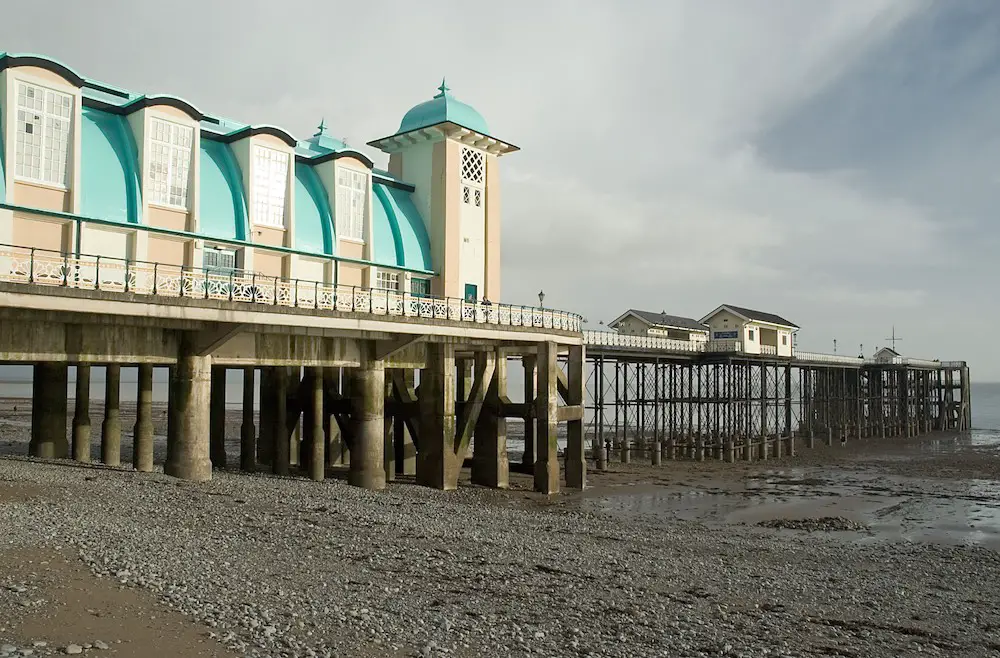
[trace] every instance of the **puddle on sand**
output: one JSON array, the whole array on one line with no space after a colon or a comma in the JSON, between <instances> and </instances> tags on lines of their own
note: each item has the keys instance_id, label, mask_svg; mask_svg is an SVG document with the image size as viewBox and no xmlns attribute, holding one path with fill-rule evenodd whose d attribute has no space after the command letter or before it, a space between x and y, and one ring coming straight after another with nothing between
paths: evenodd
<instances>
[{"instance_id":1,"label":"puddle on sand","mask_svg":"<svg viewBox=\"0 0 1000 658\"><path fill-rule=\"evenodd\" d=\"M832 467L813 467L767 470L738 480L720 470L719 477L702 485L640 485L616 488L580 498L582 508L620 516L659 521L675 519L694 520L715 526L738 524L752 525L773 519L800 519L839 516L867 525L870 532L837 532L837 536L860 542L897 541L979 545L1000 550L1000 482L994 480L905 477ZM946 453L977 452L981 458L995 459L1000 449L1000 435L953 443L949 440L934 441L932 446L914 446L912 450ZM858 456L875 462L890 457L914 458L904 450Z\"/></svg>"}]
</instances>

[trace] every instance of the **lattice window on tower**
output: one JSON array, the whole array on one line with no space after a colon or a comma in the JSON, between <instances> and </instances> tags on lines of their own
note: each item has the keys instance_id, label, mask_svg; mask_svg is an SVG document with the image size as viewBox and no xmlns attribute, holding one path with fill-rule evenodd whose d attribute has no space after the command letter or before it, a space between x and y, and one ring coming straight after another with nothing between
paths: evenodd
<instances>
[{"instance_id":1,"label":"lattice window on tower","mask_svg":"<svg viewBox=\"0 0 1000 658\"><path fill-rule=\"evenodd\" d=\"M474 185L481 186L485 185L485 169L486 165L484 153L480 151L463 146L461 158L461 175L463 180Z\"/></svg>"},{"instance_id":2,"label":"lattice window on tower","mask_svg":"<svg viewBox=\"0 0 1000 658\"><path fill-rule=\"evenodd\" d=\"M462 188L463 204L470 204L471 202L470 193L471 195L471 189L468 185L463 185Z\"/></svg>"},{"instance_id":3,"label":"lattice window on tower","mask_svg":"<svg viewBox=\"0 0 1000 658\"><path fill-rule=\"evenodd\" d=\"M482 201L483 191L478 189L474 190L475 206L480 208L482 205Z\"/></svg>"}]
</instances>

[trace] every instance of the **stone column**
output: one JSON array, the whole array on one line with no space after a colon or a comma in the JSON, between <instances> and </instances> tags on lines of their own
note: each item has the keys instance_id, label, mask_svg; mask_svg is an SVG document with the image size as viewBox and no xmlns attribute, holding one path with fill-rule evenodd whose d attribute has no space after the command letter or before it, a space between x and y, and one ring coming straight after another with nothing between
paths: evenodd
<instances>
[{"instance_id":1,"label":"stone column","mask_svg":"<svg viewBox=\"0 0 1000 658\"><path fill-rule=\"evenodd\" d=\"M560 485L559 478L559 466L557 454L557 429L558 425L557 406L557 347L555 343L546 342L539 345L537 360L537 391L535 405L536 412L537 446L537 457L534 470L534 487L536 491L548 494L558 493Z\"/></svg>"},{"instance_id":2,"label":"stone column","mask_svg":"<svg viewBox=\"0 0 1000 658\"><path fill-rule=\"evenodd\" d=\"M105 414L102 426L102 440L101 445L102 463L111 466L120 466L121 427L120 414L120 364L107 364L106 369L105 408Z\"/></svg>"},{"instance_id":3,"label":"stone column","mask_svg":"<svg viewBox=\"0 0 1000 658\"><path fill-rule=\"evenodd\" d=\"M524 371L524 400L529 407L533 408L536 395L536 371L537 357L533 355L523 355L522 360ZM535 435L535 419L527 416L524 420L524 450L522 458L522 466L533 468L536 456Z\"/></svg>"},{"instance_id":4,"label":"stone column","mask_svg":"<svg viewBox=\"0 0 1000 658\"><path fill-rule=\"evenodd\" d=\"M153 445L154 435L152 415L153 382L153 366L149 364L139 364L138 369L137 399L136 408L136 420L133 430L133 466L136 471L143 472L152 472L154 464L154 458Z\"/></svg>"},{"instance_id":5,"label":"stone column","mask_svg":"<svg viewBox=\"0 0 1000 658\"><path fill-rule=\"evenodd\" d=\"M476 424L474 450L472 469L472 482L494 488L507 488L509 484L509 460L507 452L506 419L501 416L501 406L509 403L507 396L507 356L503 348L497 348L495 354L495 367L493 377L487 389L485 399ZM487 353L477 353L477 359L486 358ZM477 372L482 369L477 367Z\"/></svg>"},{"instance_id":6,"label":"stone column","mask_svg":"<svg viewBox=\"0 0 1000 658\"><path fill-rule=\"evenodd\" d=\"M72 451L73 459L78 462L87 463L91 462L91 446L90 441L91 431L90 408L90 393L91 371L90 365L78 364L76 368L76 380L75 409L72 427Z\"/></svg>"},{"instance_id":7,"label":"stone column","mask_svg":"<svg viewBox=\"0 0 1000 658\"><path fill-rule=\"evenodd\" d=\"M29 445L29 455L46 459L69 457L69 445L67 440L68 366L60 363L36 363L33 368L32 419L31 437Z\"/></svg>"},{"instance_id":8,"label":"stone column","mask_svg":"<svg viewBox=\"0 0 1000 658\"><path fill-rule=\"evenodd\" d=\"M349 462L349 456L340 426L334 413L335 396L341 393L340 368L326 367L324 371L324 385L325 389L324 404L325 431L327 444L326 457L328 466L343 465Z\"/></svg>"},{"instance_id":9,"label":"stone column","mask_svg":"<svg viewBox=\"0 0 1000 658\"><path fill-rule=\"evenodd\" d=\"M586 487L587 464L584 437L584 418L582 412L579 418L567 421L566 484L568 488L582 489ZM585 387L584 370L586 359L584 346L573 346L569 348L567 368L568 399L567 405L583 407L585 395ZM657 461L660 454L658 444L654 452Z\"/></svg>"},{"instance_id":10,"label":"stone column","mask_svg":"<svg viewBox=\"0 0 1000 658\"><path fill-rule=\"evenodd\" d=\"M255 378L255 368L251 366L243 368L244 381L243 385L242 408L240 467L243 472L254 472L256 468L256 431L254 417Z\"/></svg>"},{"instance_id":11,"label":"stone column","mask_svg":"<svg viewBox=\"0 0 1000 658\"><path fill-rule=\"evenodd\" d=\"M325 415L323 402L324 394L324 386L323 367L311 368L311 402L310 409L311 415L310 422L312 426L311 439L311 450L309 462L311 479L315 481L322 481L325 476L326 459L325 455L326 441L323 428Z\"/></svg>"},{"instance_id":12,"label":"stone column","mask_svg":"<svg viewBox=\"0 0 1000 658\"><path fill-rule=\"evenodd\" d=\"M394 415L385 411L387 407L393 403L393 390L391 372L386 372L384 377L383 400L383 468L387 482L395 481L396 471L396 458L394 424Z\"/></svg>"},{"instance_id":13,"label":"stone column","mask_svg":"<svg viewBox=\"0 0 1000 658\"><path fill-rule=\"evenodd\" d=\"M224 366L213 366L211 372L210 415L210 457L214 468L225 468L226 462L225 432L226 426L226 383L227 371Z\"/></svg>"},{"instance_id":14,"label":"stone column","mask_svg":"<svg viewBox=\"0 0 1000 658\"><path fill-rule=\"evenodd\" d=\"M256 449L256 461L260 464L272 464L274 451L274 416L275 410L274 367L261 367L260 372L259 407L259 434Z\"/></svg>"},{"instance_id":15,"label":"stone column","mask_svg":"<svg viewBox=\"0 0 1000 658\"><path fill-rule=\"evenodd\" d=\"M357 368L351 370L351 397L353 436L353 445L349 474L349 483L355 486L376 490L384 489L386 483L383 459L384 443L384 405L385 373L382 361L367 361Z\"/></svg>"},{"instance_id":16,"label":"stone column","mask_svg":"<svg viewBox=\"0 0 1000 658\"><path fill-rule=\"evenodd\" d=\"M426 347L426 364L422 371L418 402L420 450L417 454L417 482L422 485L439 489L450 490L456 489L462 461L455 453L456 422L455 413L456 392L454 347L448 344L428 343Z\"/></svg>"},{"instance_id":17,"label":"stone column","mask_svg":"<svg viewBox=\"0 0 1000 658\"><path fill-rule=\"evenodd\" d=\"M404 475L415 475L417 455L416 447L413 441L413 437L403 417L398 415L394 421L395 444L397 452L397 470ZM415 396L413 392L415 380L414 369L406 368L401 371L403 384L406 388L407 398L412 400Z\"/></svg>"},{"instance_id":18,"label":"stone column","mask_svg":"<svg viewBox=\"0 0 1000 658\"><path fill-rule=\"evenodd\" d=\"M287 423L288 368L282 366L273 368L272 375L273 396L272 401L273 406L272 425L273 448L272 473L285 476L290 474L290 441Z\"/></svg>"},{"instance_id":19,"label":"stone column","mask_svg":"<svg viewBox=\"0 0 1000 658\"><path fill-rule=\"evenodd\" d=\"M212 466L209 454L211 374L211 356L195 356L184 339L171 384L170 416L173 422L172 437L168 437L167 460L164 467L165 474L183 479L198 481L210 481Z\"/></svg>"}]
</instances>

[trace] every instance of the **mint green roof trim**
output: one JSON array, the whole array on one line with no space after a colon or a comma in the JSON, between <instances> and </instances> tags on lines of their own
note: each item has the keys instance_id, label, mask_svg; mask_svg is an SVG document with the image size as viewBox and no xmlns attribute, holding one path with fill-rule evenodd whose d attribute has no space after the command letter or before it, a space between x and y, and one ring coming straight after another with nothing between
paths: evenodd
<instances>
[{"instance_id":1,"label":"mint green roof trim","mask_svg":"<svg viewBox=\"0 0 1000 658\"><path fill-rule=\"evenodd\" d=\"M123 117L91 108L84 108L81 135L81 211L86 214L99 216L115 222L137 224L141 215L140 180L138 174L138 151L130 128Z\"/></svg>"},{"instance_id":2,"label":"mint green roof trim","mask_svg":"<svg viewBox=\"0 0 1000 658\"><path fill-rule=\"evenodd\" d=\"M326 191L319 178L310 165L295 163L295 248L332 255L334 251L334 230L330 206Z\"/></svg>"},{"instance_id":3,"label":"mint green roof trim","mask_svg":"<svg viewBox=\"0 0 1000 658\"><path fill-rule=\"evenodd\" d=\"M78 73L74 69L59 61L50 57L33 53L6 53L0 53L0 70L12 66L37 66L51 71L65 78L78 87L85 85L86 79Z\"/></svg>"},{"instance_id":4,"label":"mint green roof trim","mask_svg":"<svg viewBox=\"0 0 1000 658\"><path fill-rule=\"evenodd\" d=\"M413 107L404 115L397 134L401 134L447 122L454 123L479 133L489 136L489 130L486 122L480 113L470 106L458 100L451 95L448 88L443 81L438 93L430 100Z\"/></svg>"},{"instance_id":5,"label":"mint green roof trim","mask_svg":"<svg viewBox=\"0 0 1000 658\"><path fill-rule=\"evenodd\" d=\"M247 208L240 169L231 148L225 143L202 138L200 145L200 179L199 216L200 232L206 236L229 239L245 240L248 234L247 219Z\"/></svg>"},{"instance_id":6,"label":"mint green roof trim","mask_svg":"<svg viewBox=\"0 0 1000 658\"><path fill-rule=\"evenodd\" d=\"M432 266L429 238L422 218L407 191L377 183L372 186L378 203L373 204L373 259L378 263L403 267L418 270L431 270Z\"/></svg>"}]
</instances>

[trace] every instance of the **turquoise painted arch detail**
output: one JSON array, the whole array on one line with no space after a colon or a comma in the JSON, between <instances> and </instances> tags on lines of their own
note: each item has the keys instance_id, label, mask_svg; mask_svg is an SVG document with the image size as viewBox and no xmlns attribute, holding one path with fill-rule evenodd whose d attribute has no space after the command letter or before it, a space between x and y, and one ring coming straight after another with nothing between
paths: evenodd
<instances>
[{"instance_id":1,"label":"turquoise painted arch detail","mask_svg":"<svg viewBox=\"0 0 1000 658\"><path fill-rule=\"evenodd\" d=\"M312 167L303 163L295 163L295 248L305 251L334 255L335 234L328 196L325 188Z\"/></svg>"},{"instance_id":2,"label":"turquoise painted arch detail","mask_svg":"<svg viewBox=\"0 0 1000 658\"><path fill-rule=\"evenodd\" d=\"M124 117L92 108L84 107L82 115L81 138L81 214L118 222L135 224L139 223L141 215L141 192L138 161L138 150L130 128Z\"/></svg>"},{"instance_id":3,"label":"turquoise painted arch detail","mask_svg":"<svg viewBox=\"0 0 1000 658\"><path fill-rule=\"evenodd\" d=\"M412 200L409 192L393 187L376 183L372 186L377 203L373 203L373 253L372 258L377 263L415 269L432 270L430 243L424 221Z\"/></svg>"},{"instance_id":4,"label":"turquoise painted arch detail","mask_svg":"<svg viewBox=\"0 0 1000 658\"><path fill-rule=\"evenodd\" d=\"M246 240L248 235L247 206L242 179L242 173L234 154L228 144L208 139L202 139L200 146L200 165L199 232L207 237L242 240Z\"/></svg>"}]
</instances>

